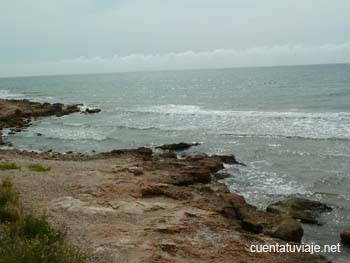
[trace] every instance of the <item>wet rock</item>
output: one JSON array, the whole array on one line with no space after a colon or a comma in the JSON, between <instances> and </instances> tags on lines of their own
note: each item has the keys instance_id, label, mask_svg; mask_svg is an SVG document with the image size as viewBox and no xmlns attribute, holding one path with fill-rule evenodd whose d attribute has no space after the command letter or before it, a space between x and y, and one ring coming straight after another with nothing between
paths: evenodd
<instances>
[{"instance_id":1,"label":"wet rock","mask_svg":"<svg viewBox=\"0 0 350 263\"><path fill-rule=\"evenodd\" d=\"M245 164L237 161L234 155L230 154L232 155L213 155L212 157L220 158L223 163L228 164L236 164L246 166Z\"/></svg>"},{"instance_id":2,"label":"wet rock","mask_svg":"<svg viewBox=\"0 0 350 263\"><path fill-rule=\"evenodd\" d=\"M156 148L158 149L170 151L181 151L186 150L193 146L197 146L201 144L197 143L189 143L179 142L181 143L169 144L165 144L161 146L157 146Z\"/></svg>"},{"instance_id":3,"label":"wet rock","mask_svg":"<svg viewBox=\"0 0 350 263\"><path fill-rule=\"evenodd\" d=\"M221 159L221 161L227 164L236 164L238 163L234 155L214 155L211 157L216 157Z\"/></svg>"},{"instance_id":4,"label":"wet rock","mask_svg":"<svg viewBox=\"0 0 350 263\"><path fill-rule=\"evenodd\" d=\"M89 114L93 114L101 112L101 109L95 108L97 109L93 109L87 108L84 112L84 113Z\"/></svg>"},{"instance_id":5,"label":"wet rock","mask_svg":"<svg viewBox=\"0 0 350 263\"><path fill-rule=\"evenodd\" d=\"M222 169L224 169L223 163L221 159L217 157L210 157L202 155L196 155L194 156L189 156L185 158L185 160L190 162L194 163L199 166L208 167L212 173L214 173Z\"/></svg>"},{"instance_id":6,"label":"wet rock","mask_svg":"<svg viewBox=\"0 0 350 263\"><path fill-rule=\"evenodd\" d=\"M282 240L294 242L301 242L301 241L303 234L303 229L300 223L297 221L291 218L286 218L281 222L271 234L272 237L278 238Z\"/></svg>"},{"instance_id":7,"label":"wet rock","mask_svg":"<svg viewBox=\"0 0 350 263\"><path fill-rule=\"evenodd\" d=\"M214 177L216 180L220 180L228 178L232 175L226 171L220 171L216 173L215 172Z\"/></svg>"},{"instance_id":8,"label":"wet rock","mask_svg":"<svg viewBox=\"0 0 350 263\"><path fill-rule=\"evenodd\" d=\"M296 219L299 219L301 222L311 224L320 224L317 218L317 214L324 212L328 212L332 210L332 208L320 202L306 199L302 198L290 198L285 200L277 202L272 204L267 207L267 211L272 213L279 214L287 215Z\"/></svg>"},{"instance_id":9,"label":"wet rock","mask_svg":"<svg viewBox=\"0 0 350 263\"><path fill-rule=\"evenodd\" d=\"M2 138L2 133L0 130L0 145L5 145L5 143Z\"/></svg>"},{"instance_id":10,"label":"wet rock","mask_svg":"<svg viewBox=\"0 0 350 263\"><path fill-rule=\"evenodd\" d=\"M341 242L346 245L350 245L350 228L345 229L340 235L341 241Z\"/></svg>"}]
</instances>

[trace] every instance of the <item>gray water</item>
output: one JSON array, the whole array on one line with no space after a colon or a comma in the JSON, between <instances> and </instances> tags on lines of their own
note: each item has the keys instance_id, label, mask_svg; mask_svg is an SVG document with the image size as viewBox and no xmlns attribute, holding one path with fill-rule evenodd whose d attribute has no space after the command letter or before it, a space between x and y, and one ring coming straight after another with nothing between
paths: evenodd
<instances>
[{"instance_id":1,"label":"gray water","mask_svg":"<svg viewBox=\"0 0 350 263\"><path fill-rule=\"evenodd\" d=\"M332 206L335 210L321 216L322 226L305 226L304 241L319 244L338 244L340 231L350 225L350 65L307 66L159 72L13 78L0 78L0 98L25 98L40 101L72 103L83 103L85 107L95 107L103 109L100 114L93 115L75 114L67 116L38 119L28 131L4 137L17 148L45 151L51 149L62 152L71 150L80 152L105 151L120 148L131 148L183 141L203 142L201 146L191 149L196 151L210 153L234 153L247 167L226 167L233 175L225 181L233 192L244 195L249 202L263 209L268 204L291 195L298 195L322 201ZM350 251L342 246L342 252L326 255L336 262L350 262ZM35 135L42 132L41 138Z\"/></svg>"}]
</instances>

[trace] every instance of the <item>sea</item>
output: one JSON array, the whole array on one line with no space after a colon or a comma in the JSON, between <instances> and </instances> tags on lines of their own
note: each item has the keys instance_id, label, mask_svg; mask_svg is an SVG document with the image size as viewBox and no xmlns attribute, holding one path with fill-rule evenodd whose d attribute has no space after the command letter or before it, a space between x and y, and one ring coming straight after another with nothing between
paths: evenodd
<instances>
[{"instance_id":1,"label":"sea","mask_svg":"<svg viewBox=\"0 0 350 263\"><path fill-rule=\"evenodd\" d=\"M303 242L322 245L339 243L339 234L345 228L350 226L350 63L329 65L295 66L151 72L78 75L0 78L0 98L27 99L44 102L82 103L84 108L100 108L101 113L88 115L78 113L62 117L38 118L27 131L10 135L4 130L4 139L20 149L40 151L54 150L59 152L74 151L88 153L145 146L152 147L166 143L185 142L201 142L200 146L194 147L189 151L213 154L232 154L248 166L226 166L232 176L224 180L232 192L243 195L247 201L261 209L265 209L268 204L292 196L299 196L321 201L331 206L334 211L321 214L319 219L324 225L304 225L305 232ZM350 249L342 246L340 253L329 253L325 255L335 262L350 262Z\"/></svg>"}]
</instances>

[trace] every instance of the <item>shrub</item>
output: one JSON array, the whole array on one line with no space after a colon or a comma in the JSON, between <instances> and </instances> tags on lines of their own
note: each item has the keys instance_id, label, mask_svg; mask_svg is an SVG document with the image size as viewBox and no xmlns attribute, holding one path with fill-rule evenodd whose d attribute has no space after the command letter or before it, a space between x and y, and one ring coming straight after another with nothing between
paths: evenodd
<instances>
[{"instance_id":1,"label":"shrub","mask_svg":"<svg viewBox=\"0 0 350 263\"><path fill-rule=\"evenodd\" d=\"M21 168L18 166L14 163L1 163L0 166L0 170L18 170Z\"/></svg>"},{"instance_id":2,"label":"shrub","mask_svg":"<svg viewBox=\"0 0 350 263\"><path fill-rule=\"evenodd\" d=\"M16 205L18 204L18 193L13 189L11 181L8 179L4 179L1 184L0 187L0 208L3 208L5 205L10 203Z\"/></svg>"},{"instance_id":3,"label":"shrub","mask_svg":"<svg viewBox=\"0 0 350 263\"><path fill-rule=\"evenodd\" d=\"M51 168L49 167L45 167L40 164L31 164L33 165L29 165L28 168L29 170L37 172L46 172L51 170Z\"/></svg>"},{"instance_id":4,"label":"shrub","mask_svg":"<svg viewBox=\"0 0 350 263\"><path fill-rule=\"evenodd\" d=\"M44 218L38 219L31 215L24 217L19 207L18 194L14 189L10 181L7 179L1 182L0 189L0 263L86 263L86 258L77 249L66 244L62 233L52 228Z\"/></svg>"},{"instance_id":5,"label":"shrub","mask_svg":"<svg viewBox=\"0 0 350 263\"><path fill-rule=\"evenodd\" d=\"M56 234L45 219L37 219L30 215L26 218L26 219L24 223L22 223L19 230L21 234L27 238L32 238L48 236L52 236Z\"/></svg>"}]
</instances>

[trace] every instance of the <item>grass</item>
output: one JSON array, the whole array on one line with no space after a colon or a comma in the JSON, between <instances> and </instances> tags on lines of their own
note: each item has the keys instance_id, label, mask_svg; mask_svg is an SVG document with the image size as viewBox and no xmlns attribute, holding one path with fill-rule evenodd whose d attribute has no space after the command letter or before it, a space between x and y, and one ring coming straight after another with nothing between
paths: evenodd
<instances>
[{"instance_id":1,"label":"grass","mask_svg":"<svg viewBox=\"0 0 350 263\"><path fill-rule=\"evenodd\" d=\"M14 163L0 163L0 170L18 170L21 168L18 166Z\"/></svg>"},{"instance_id":2,"label":"grass","mask_svg":"<svg viewBox=\"0 0 350 263\"><path fill-rule=\"evenodd\" d=\"M87 259L77 249L67 244L62 233L52 228L44 218L36 218L32 215L24 216L19 204L19 195L7 178L0 185L0 263L85 263Z\"/></svg>"},{"instance_id":3,"label":"grass","mask_svg":"<svg viewBox=\"0 0 350 263\"><path fill-rule=\"evenodd\" d=\"M51 170L51 167L47 167L43 166L40 164L31 164L33 165L29 165L28 168L30 170L36 172L46 172Z\"/></svg>"}]
</instances>

